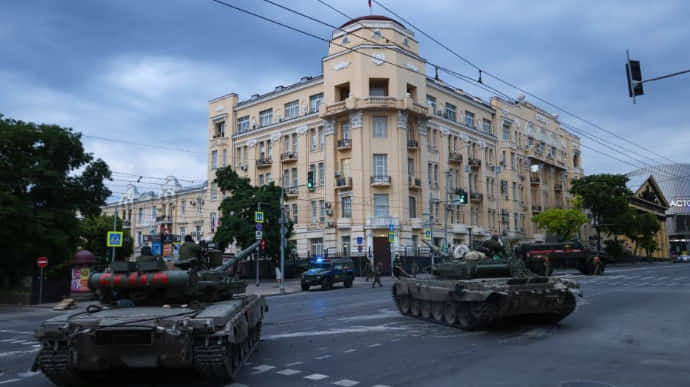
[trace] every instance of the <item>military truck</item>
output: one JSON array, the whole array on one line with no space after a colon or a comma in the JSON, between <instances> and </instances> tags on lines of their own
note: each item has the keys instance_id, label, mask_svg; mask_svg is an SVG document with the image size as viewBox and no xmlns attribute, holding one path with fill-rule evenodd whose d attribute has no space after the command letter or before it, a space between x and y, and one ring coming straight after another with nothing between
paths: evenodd
<instances>
[{"instance_id":1,"label":"military truck","mask_svg":"<svg viewBox=\"0 0 690 387\"><path fill-rule=\"evenodd\" d=\"M528 317L532 320L548 323L557 323L575 310L577 294L581 296L578 282L563 278L551 278L535 274L529 270L521 259L514 257L509 244L496 238L493 243L484 242L473 246L473 250L468 252L464 249L455 249L456 252L463 252L462 256L445 254L436 247L424 241L439 257L429 273L411 277L398 266L394 267L396 280L392 288L393 299L402 315L433 321L468 330L482 329L499 320L509 317Z\"/></svg>"},{"instance_id":2,"label":"military truck","mask_svg":"<svg viewBox=\"0 0 690 387\"><path fill-rule=\"evenodd\" d=\"M606 264L606 259L595 252L584 247L580 241L576 240L570 240L572 241L539 243L521 245L519 248L521 256L527 265L533 272L544 275L550 275L555 267L574 267L579 270L582 274L591 275L595 273L595 265L600 264L600 274L604 272Z\"/></svg>"},{"instance_id":3,"label":"military truck","mask_svg":"<svg viewBox=\"0 0 690 387\"><path fill-rule=\"evenodd\" d=\"M320 285L322 289L331 289L334 283L342 282L346 288L351 288L354 280L353 264L352 260L348 258L335 258L331 259L325 258L317 258L311 262L308 270L301 274L301 287L303 291L308 291L311 285Z\"/></svg>"},{"instance_id":4,"label":"military truck","mask_svg":"<svg viewBox=\"0 0 690 387\"><path fill-rule=\"evenodd\" d=\"M263 317L268 308L262 296L243 295L246 285L235 277L237 263L259 247L258 242L238 253L234 259L214 268L203 267L204 258L175 263L179 270L168 270L160 257L144 257L136 262L121 262L113 265L111 273L92 273L88 282L90 289L97 292L102 303L89 305L43 322L34 335L41 345L32 370L40 370L56 385L92 385L96 376L121 369L194 369L207 381L215 383L229 383L259 342Z\"/></svg>"}]
</instances>

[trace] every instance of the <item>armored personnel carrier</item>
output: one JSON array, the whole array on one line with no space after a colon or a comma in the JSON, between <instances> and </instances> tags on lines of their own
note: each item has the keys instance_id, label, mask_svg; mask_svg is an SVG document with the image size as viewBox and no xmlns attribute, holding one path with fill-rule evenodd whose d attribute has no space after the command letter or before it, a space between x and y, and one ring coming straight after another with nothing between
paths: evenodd
<instances>
[{"instance_id":1,"label":"armored personnel carrier","mask_svg":"<svg viewBox=\"0 0 690 387\"><path fill-rule=\"evenodd\" d=\"M212 269L204 266L208 257L176 263L178 270L168 270L158 257L142 256L136 263L124 262L113 265L111 273L93 273L89 279L89 289L98 293L102 303L90 305L43 322L34 335L42 345L32 369L41 371L55 384L65 386L92 384L94 376L122 369L194 369L208 382L223 384L228 383L259 342L263 316L268 309L263 296L243 295L246 285L235 277L236 265L259 246L256 242L229 261Z\"/></svg>"},{"instance_id":2,"label":"armored personnel carrier","mask_svg":"<svg viewBox=\"0 0 690 387\"><path fill-rule=\"evenodd\" d=\"M562 278L551 278L534 274L527 268L522 260L514 257L508 242L502 243L495 237L491 242L486 242L473 247L473 251L457 247L454 255L442 254L436 246L426 243L440 258L428 274L420 274L413 278L398 267L394 267L394 273L397 278L392 288L393 298L401 314L434 321L468 330L481 329L500 319L517 316L524 316L541 322L556 323L574 311L576 304L575 296L581 294L578 284L574 281Z\"/></svg>"}]
</instances>

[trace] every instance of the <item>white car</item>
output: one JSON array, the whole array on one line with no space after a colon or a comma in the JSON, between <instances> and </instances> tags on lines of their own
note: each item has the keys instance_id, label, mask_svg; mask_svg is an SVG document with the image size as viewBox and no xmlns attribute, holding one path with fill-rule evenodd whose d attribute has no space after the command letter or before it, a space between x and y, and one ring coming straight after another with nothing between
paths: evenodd
<instances>
[{"instance_id":1,"label":"white car","mask_svg":"<svg viewBox=\"0 0 690 387\"><path fill-rule=\"evenodd\" d=\"M690 256L688 255L680 255L674 260L674 264L676 262L685 263L690 262Z\"/></svg>"}]
</instances>

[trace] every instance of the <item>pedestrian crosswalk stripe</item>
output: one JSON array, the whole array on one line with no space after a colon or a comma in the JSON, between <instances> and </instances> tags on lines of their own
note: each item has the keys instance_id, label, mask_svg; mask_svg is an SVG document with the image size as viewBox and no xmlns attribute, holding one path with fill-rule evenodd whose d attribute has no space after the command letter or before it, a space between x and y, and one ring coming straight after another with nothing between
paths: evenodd
<instances>
[{"instance_id":1,"label":"pedestrian crosswalk stripe","mask_svg":"<svg viewBox=\"0 0 690 387\"><path fill-rule=\"evenodd\" d=\"M299 361L296 362L285 364L285 367L292 367L303 364L305 362Z\"/></svg>"},{"instance_id":2,"label":"pedestrian crosswalk stripe","mask_svg":"<svg viewBox=\"0 0 690 387\"><path fill-rule=\"evenodd\" d=\"M331 357L331 355L327 354L320 356L314 358L317 360L323 360Z\"/></svg>"},{"instance_id":3,"label":"pedestrian crosswalk stripe","mask_svg":"<svg viewBox=\"0 0 690 387\"><path fill-rule=\"evenodd\" d=\"M354 352L357 350L355 349L347 349L349 350L345 350L344 353L349 353Z\"/></svg>"},{"instance_id":4,"label":"pedestrian crosswalk stripe","mask_svg":"<svg viewBox=\"0 0 690 387\"><path fill-rule=\"evenodd\" d=\"M339 386L347 387L351 387L356 385L360 383L357 381L346 379L342 379L342 380L332 383Z\"/></svg>"},{"instance_id":5,"label":"pedestrian crosswalk stripe","mask_svg":"<svg viewBox=\"0 0 690 387\"><path fill-rule=\"evenodd\" d=\"M322 380L328 378L328 376L326 375L316 373L303 377L306 379L317 381Z\"/></svg>"},{"instance_id":6,"label":"pedestrian crosswalk stripe","mask_svg":"<svg viewBox=\"0 0 690 387\"><path fill-rule=\"evenodd\" d=\"M257 374L264 373L272 369L276 368L275 366L265 365L261 365L251 368L254 370L256 370L251 374Z\"/></svg>"},{"instance_id":7,"label":"pedestrian crosswalk stripe","mask_svg":"<svg viewBox=\"0 0 690 387\"><path fill-rule=\"evenodd\" d=\"M14 379L3 380L5 381L0 381L0 384L5 384L14 382L22 380L18 378L12 378Z\"/></svg>"},{"instance_id":8,"label":"pedestrian crosswalk stripe","mask_svg":"<svg viewBox=\"0 0 690 387\"><path fill-rule=\"evenodd\" d=\"M379 343L375 343L373 344L372 344L368 347L373 347L371 348L381 346L381 344Z\"/></svg>"},{"instance_id":9,"label":"pedestrian crosswalk stripe","mask_svg":"<svg viewBox=\"0 0 690 387\"><path fill-rule=\"evenodd\" d=\"M303 372L298 370L288 368L277 372L277 374L288 376L294 375Z\"/></svg>"}]
</instances>

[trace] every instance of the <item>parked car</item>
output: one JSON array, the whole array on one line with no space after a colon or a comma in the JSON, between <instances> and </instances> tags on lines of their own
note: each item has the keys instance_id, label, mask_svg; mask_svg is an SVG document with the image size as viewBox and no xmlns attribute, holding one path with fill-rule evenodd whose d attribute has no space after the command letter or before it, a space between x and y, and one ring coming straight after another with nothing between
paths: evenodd
<instances>
[{"instance_id":1,"label":"parked car","mask_svg":"<svg viewBox=\"0 0 690 387\"><path fill-rule=\"evenodd\" d=\"M331 289L334 283L342 282L346 288L351 288L354 280L353 263L351 259L347 258L338 258L330 259L318 258L310 262L308 270L301 274L301 284L302 290L307 291L312 285L320 285L322 289Z\"/></svg>"},{"instance_id":2,"label":"parked car","mask_svg":"<svg viewBox=\"0 0 690 387\"><path fill-rule=\"evenodd\" d=\"M677 263L685 263L690 262L690 256L688 255L680 255L676 257L676 259L672 262Z\"/></svg>"}]
</instances>

